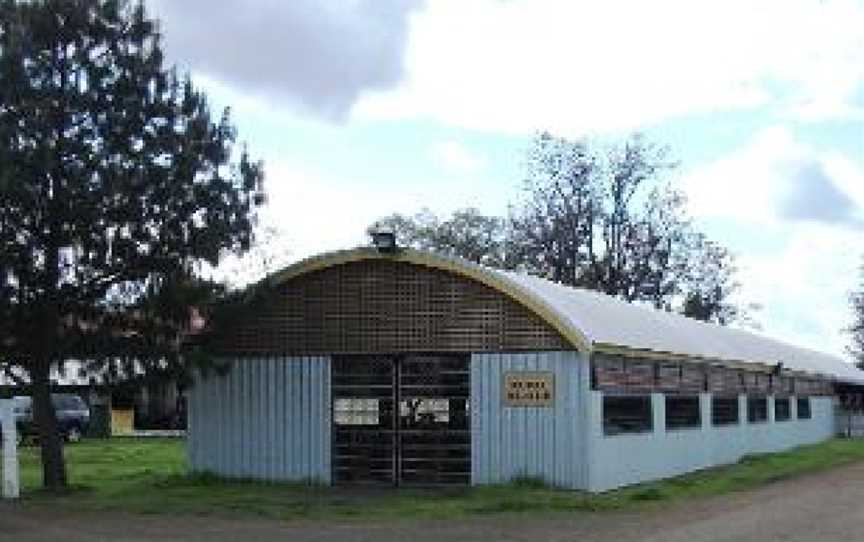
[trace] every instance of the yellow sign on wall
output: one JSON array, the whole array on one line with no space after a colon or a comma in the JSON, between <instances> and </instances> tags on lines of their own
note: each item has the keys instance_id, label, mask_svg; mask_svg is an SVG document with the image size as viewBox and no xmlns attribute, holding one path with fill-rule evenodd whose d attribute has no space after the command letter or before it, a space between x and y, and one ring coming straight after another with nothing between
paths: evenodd
<instances>
[{"instance_id":1,"label":"yellow sign on wall","mask_svg":"<svg viewBox=\"0 0 864 542\"><path fill-rule=\"evenodd\" d=\"M554 374L550 372L506 372L504 382L504 391L505 405L511 407L553 407L555 391L554 386Z\"/></svg>"}]
</instances>

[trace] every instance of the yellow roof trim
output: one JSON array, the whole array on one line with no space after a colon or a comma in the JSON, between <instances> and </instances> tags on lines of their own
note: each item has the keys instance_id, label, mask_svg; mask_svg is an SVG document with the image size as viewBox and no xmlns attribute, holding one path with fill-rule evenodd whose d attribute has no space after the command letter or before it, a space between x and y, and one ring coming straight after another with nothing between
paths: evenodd
<instances>
[{"instance_id":1,"label":"yellow roof trim","mask_svg":"<svg viewBox=\"0 0 864 542\"><path fill-rule=\"evenodd\" d=\"M535 314L555 330L577 350L590 351L590 342L580 330L576 329L562 316L544 301L510 281L478 265L462 260L409 249L400 249L393 253L383 253L373 248L358 248L322 254L308 258L272 275L265 280L272 285L280 284L305 274L348 263L370 260L383 260L411 264L449 272L476 281L504 294Z\"/></svg>"}]
</instances>

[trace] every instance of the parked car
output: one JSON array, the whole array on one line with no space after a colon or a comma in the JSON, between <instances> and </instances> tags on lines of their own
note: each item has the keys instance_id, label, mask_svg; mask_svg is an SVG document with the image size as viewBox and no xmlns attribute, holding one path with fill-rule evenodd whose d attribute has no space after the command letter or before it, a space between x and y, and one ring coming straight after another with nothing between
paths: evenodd
<instances>
[{"instance_id":1,"label":"parked car","mask_svg":"<svg viewBox=\"0 0 864 542\"><path fill-rule=\"evenodd\" d=\"M56 414L59 434L68 442L78 442L87 431L90 421L90 411L88 406L79 396L72 394L52 394L51 398ZM12 399L16 401L15 410L19 433L22 437L36 436L38 432L34 422L32 411L32 398L27 396L19 396Z\"/></svg>"}]
</instances>

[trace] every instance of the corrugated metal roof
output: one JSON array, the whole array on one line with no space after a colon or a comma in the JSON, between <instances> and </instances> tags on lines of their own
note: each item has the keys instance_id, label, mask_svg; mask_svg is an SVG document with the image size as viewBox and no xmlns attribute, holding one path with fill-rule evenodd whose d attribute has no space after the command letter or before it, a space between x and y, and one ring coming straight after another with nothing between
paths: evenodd
<instances>
[{"instance_id":1,"label":"corrugated metal roof","mask_svg":"<svg viewBox=\"0 0 864 542\"><path fill-rule=\"evenodd\" d=\"M836 356L792 345L751 332L707 323L648 307L627 303L598 292L566 286L527 274L503 271L481 266L459 258L409 249L401 249L392 253L382 253L370 246L317 255L292 265L264 280L273 283L279 283L310 272L355 261L381 259L431 267L458 274L480 282L507 295L541 317L577 348L599 349L615 347L638 351L648 351L662 356L673 355L702 361L761 365L764 369L782 363L784 368L828 377L850 383L864 384L864 372Z\"/></svg>"},{"instance_id":2,"label":"corrugated metal roof","mask_svg":"<svg viewBox=\"0 0 864 542\"><path fill-rule=\"evenodd\" d=\"M625 302L601 293L562 285L530 275L489 269L488 271L504 278L527 293L540 299L571 325L581 331L593 346L610 345L662 353L669 353L710 360L773 365L782 363L784 368L831 377L842 381L864 384L864 372L836 356L795 346L751 332L703 322L675 314Z\"/></svg>"}]
</instances>

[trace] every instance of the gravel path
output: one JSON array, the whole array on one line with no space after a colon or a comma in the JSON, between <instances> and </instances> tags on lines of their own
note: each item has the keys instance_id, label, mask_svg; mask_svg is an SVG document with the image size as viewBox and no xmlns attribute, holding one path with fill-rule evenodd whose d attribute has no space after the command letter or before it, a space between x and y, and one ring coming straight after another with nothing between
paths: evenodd
<instances>
[{"instance_id":1,"label":"gravel path","mask_svg":"<svg viewBox=\"0 0 864 542\"><path fill-rule=\"evenodd\" d=\"M847 542L864 539L864 462L824 473L781 482L754 491L672 505L647 511L623 513L580 513L548 519L527 519L493 516L474 520L450 522L398 522L393 524L367 523L356 525L337 523L283 523L268 521L91 514L83 515L38 508L0 504L0 541L56 541L71 542L104 540L113 542L197 540L211 542L284 540L326 542L366 541L373 542L479 541L496 540L504 541L655 542L691 542L840 541Z\"/></svg>"}]
</instances>

